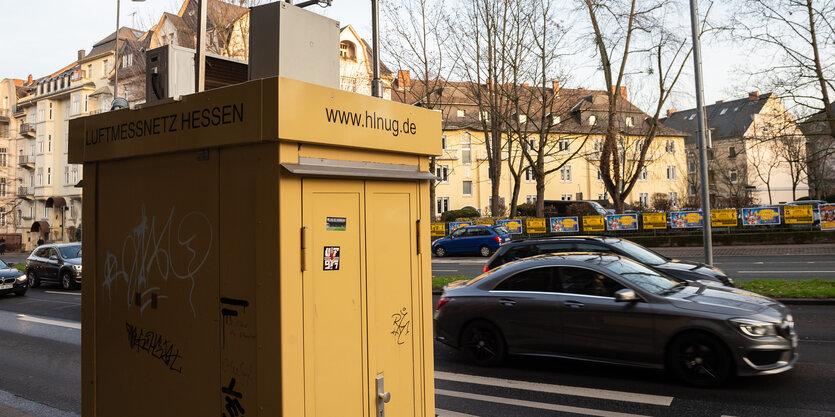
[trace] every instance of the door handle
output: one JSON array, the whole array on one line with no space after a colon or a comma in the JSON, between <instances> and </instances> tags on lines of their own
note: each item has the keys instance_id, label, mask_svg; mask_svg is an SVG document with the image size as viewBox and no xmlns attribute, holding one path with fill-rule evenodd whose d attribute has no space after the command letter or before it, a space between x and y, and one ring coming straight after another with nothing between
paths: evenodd
<instances>
[{"instance_id":1,"label":"door handle","mask_svg":"<svg viewBox=\"0 0 835 417\"><path fill-rule=\"evenodd\" d=\"M506 306L514 306L516 303L516 301L509 299L500 299L499 302L501 305Z\"/></svg>"},{"instance_id":2,"label":"door handle","mask_svg":"<svg viewBox=\"0 0 835 417\"><path fill-rule=\"evenodd\" d=\"M580 302L572 301L566 301L565 300L564 305L570 308L580 308L584 307L584 304Z\"/></svg>"},{"instance_id":3,"label":"door handle","mask_svg":"<svg viewBox=\"0 0 835 417\"><path fill-rule=\"evenodd\" d=\"M377 417L385 417L385 404L391 401L391 396L390 392L386 392L384 388L384 378L381 374L381 376L376 377L376 386L377 396L376 405Z\"/></svg>"}]
</instances>

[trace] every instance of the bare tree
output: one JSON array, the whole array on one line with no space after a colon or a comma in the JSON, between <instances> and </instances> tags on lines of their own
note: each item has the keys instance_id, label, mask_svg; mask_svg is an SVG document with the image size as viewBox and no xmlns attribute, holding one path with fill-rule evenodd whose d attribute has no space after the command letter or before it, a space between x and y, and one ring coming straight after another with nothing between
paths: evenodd
<instances>
[{"instance_id":1,"label":"bare tree","mask_svg":"<svg viewBox=\"0 0 835 417\"><path fill-rule=\"evenodd\" d=\"M792 103L791 108L798 118L818 114L807 122L826 125L826 129L804 129L810 141L808 160L813 165L818 165L820 161L835 155L835 110L831 104L835 98L835 49L831 46L835 40L835 3L831 0L745 0L739 3L733 19L734 37L749 45L759 45L758 54L766 50L770 59L758 61L763 64L752 73L758 82Z\"/></svg>"},{"instance_id":2,"label":"bare tree","mask_svg":"<svg viewBox=\"0 0 835 417\"><path fill-rule=\"evenodd\" d=\"M677 37L673 22L664 13L674 6L672 0L658 0L651 2L604 0L582 0L584 13L588 15L597 55L605 82L608 99L608 105L604 137L600 149L600 169L603 182L618 212L623 212L626 199L632 190L648 160L647 155L659 130L659 116L682 73L691 52L689 40ZM622 115L626 98L622 92L627 79L641 65L630 64L642 57L652 63L646 72L657 79L654 112L642 125L640 144L632 169L624 169L629 141Z\"/></svg>"},{"instance_id":3,"label":"bare tree","mask_svg":"<svg viewBox=\"0 0 835 417\"><path fill-rule=\"evenodd\" d=\"M447 13L444 1L438 0L384 0L382 9L386 33L381 48L387 59L399 69L396 87L392 89L393 99L406 103L413 104L429 109L436 109L442 112L442 129L446 126L452 106L443 106L448 77L456 70L457 60L449 56L447 44L450 32L446 19ZM430 187L430 217L434 219L439 213L435 213L435 188L439 182L433 182ZM436 169L436 157L430 157L430 171L434 173ZM413 82L411 78L413 72L418 79ZM451 95L448 90L446 96Z\"/></svg>"},{"instance_id":4,"label":"bare tree","mask_svg":"<svg viewBox=\"0 0 835 417\"><path fill-rule=\"evenodd\" d=\"M771 188L771 182L780 164L780 160L777 154L774 141L755 140L748 141L748 147L745 149L749 156L754 172L767 188L769 204L773 204Z\"/></svg>"}]
</instances>

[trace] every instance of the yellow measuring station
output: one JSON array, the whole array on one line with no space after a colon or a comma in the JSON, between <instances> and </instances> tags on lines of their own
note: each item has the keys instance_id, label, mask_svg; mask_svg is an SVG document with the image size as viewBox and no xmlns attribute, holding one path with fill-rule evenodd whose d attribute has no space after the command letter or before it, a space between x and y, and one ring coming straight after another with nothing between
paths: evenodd
<instances>
[{"instance_id":1,"label":"yellow measuring station","mask_svg":"<svg viewBox=\"0 0 835 417\"><path fill-rule=\"evenodd\" d=\"M429 155L441 155L441 113L275 76L192 95L181 100L137 110L120 110L70 121L70 163L84 163L84 261L82 351L82 410L84 416L382 416L434 416L429 205Z\"/></svg>"}]
</instances>

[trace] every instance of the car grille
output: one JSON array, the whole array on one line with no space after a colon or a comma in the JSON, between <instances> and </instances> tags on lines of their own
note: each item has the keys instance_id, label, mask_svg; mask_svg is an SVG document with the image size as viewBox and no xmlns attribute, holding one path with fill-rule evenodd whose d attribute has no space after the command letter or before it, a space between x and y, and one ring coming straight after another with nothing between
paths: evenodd
<instances>
[{"instance_id":1,"label":"car grille","mask_svg":"<svg viewBox=\"0 0 835 417\"><path fill-rule=\"evenodd\" d=\"M15 278L6 278L4 279L0 279L0 283L9 284L13 283L15 282Z\"/></svg>"}]
</instances>

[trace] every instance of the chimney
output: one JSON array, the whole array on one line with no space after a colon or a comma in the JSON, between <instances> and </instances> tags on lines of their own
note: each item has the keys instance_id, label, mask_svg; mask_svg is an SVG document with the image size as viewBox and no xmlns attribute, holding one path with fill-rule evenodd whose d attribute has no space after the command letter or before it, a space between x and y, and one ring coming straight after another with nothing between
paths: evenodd
<instances>
[{"instance_id":1,"label":"chimney","mask_svg":"<svg viewBox=\"0 0 835 417\"><path fill-rule=\"evenodd\" d=\"M77 60L82 60L85 56L85 50L83 49L79 49L77 53Z\"/></svg>"},{"instance_id":2,"label":"chimney","mask_svg":"<svg viewBox=\"0 0 835 417\"><path fill-rule=\"evenodd\" d=\"M669 117L673 115L673 114L677 112L677 109L673 108L674 109L668 109L666 113L667 117Z\"/></svg>"},{"instance_id":3,"label":"chimney","mask_svg":"<svg viewBox=\"0 0 835 417\"><path fill-rule=\"evenodd\" d=\"M33 78L32 74L29 74L28 77L27 82L28 84L32 84L33 80Z\"/></svg>"},{"instance_id":4,"label":"chimney","mask_svg":"<svg viewBox=\"0 0 835 417\"><path fill-rule=\"evenodd\" d=\"M719 104L724 103L724 100L717 100L716 99L715 104Z\"/></svg>"},{"instance_id":5,"label":"chimney","mask_svg":"<svg viewBox=\"0 0 835 417\"><path fill-rule=\"evenodd\" d=\"M759 99L759 91L752 91L754 92L749 92L749 95L748 100L751 101L758 101Z\"/></svg>"},{"instance_id":6,"label":"chimney","mask_svg":"<svg viewBox=\"0 0 835 417\"><path fill-rule=\"evenodd\" d=\"M552 89L553 89L555 93L560 90L560 85L558 81L552 81Z\"/></svg>"},{"instance_id":7,"label":"chimney","mask_svg":"<svg viewBox=\"0 0 835 417\"><path fill-rule=\"evenodd\" d=\"M485 87L486 85L487 90L491 90L492 86L492 80L489 76L486 80Z\"/></svg>"},{"instance_id":8,"label":"chimney","mask_svg":"<svg viewBox=\"0 0 835 417\"><path fill-rule=\"evenodd\" d=\"M620 86L618 92L617 92L621 98L625 99L626 101L627 97L627 87L625 86ZM614 90L616 86L612 86L613 91Z\"/></svg>"},{"instance_id":9,"label":"chimney","mask_svg":"<svg viewBox=\"0 0 835 417\"><path fill-rule=\"evenodd\" d=\"M529 87L529 84L527 83L522 83L522 87Z\"/></svg>"},{"instance_id":10,"label":"chimney","mask_svg":"<svg viewBox=\"0 0 835 417\"><path fill-rule=\"evenodd\" d=\"M408 70L399 70L398 73L398 79L397 77L398 87L399 87L403 89L409 89L410 87L410 71Z\"/></svg>"}]
</instances>

